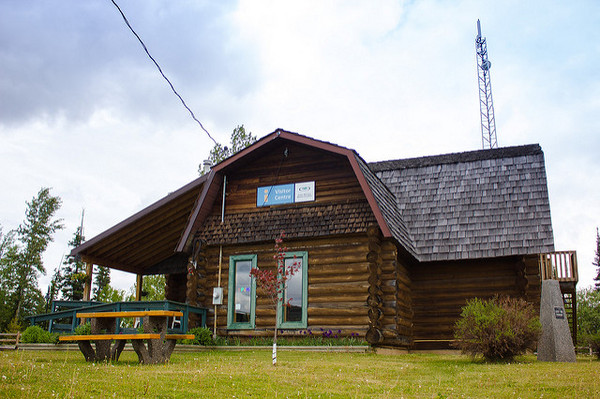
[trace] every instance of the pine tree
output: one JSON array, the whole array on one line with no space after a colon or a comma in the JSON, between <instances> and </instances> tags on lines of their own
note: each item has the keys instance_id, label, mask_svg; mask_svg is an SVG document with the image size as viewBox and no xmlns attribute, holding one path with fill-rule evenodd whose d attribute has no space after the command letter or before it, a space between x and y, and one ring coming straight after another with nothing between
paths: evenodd
<instances>
[{"instance_id":1,"label":"pine tree","mask_svg":"<svg viewBox=\"0 0 600 399\"><path fill-rule=\"evenodd\" d=\"M59 273L58 282L59 280L58 288L60 289L63 299L67 300L76 301L83 299L83 294L86 277L85 266L84 262L79 258L75 256L69 255L63 263L63 268ZM82 244L84 237L82 234L82 227L78 227L72 239L68 244L70 248L74 248Z\"/></svg>"},{"instance_id":2,"label":"pine tree","mask_svg":"<svg viewBox=\"0 0 600 399\"><path fill-rule=\"evenodd\" d=\"M600 291L600 233L597 227L596 249L595 256L593 263L593 265L597 267L597 276L593 279L596 281L595 285L595 289L596 291Z\"/></svg>"},{"instance_id":3,"label":"pine tree","mask_svg":"<svg viewBox=\"0 0 600 399\"><path fill-rule=\"evenodd\" d=\"M102 266L98 266L96 277L94 282L95 286L93 292L93 299L99 302L100 298L100 294L104 289L110 285L110 268Z\"/></svg>"}]
</instances>

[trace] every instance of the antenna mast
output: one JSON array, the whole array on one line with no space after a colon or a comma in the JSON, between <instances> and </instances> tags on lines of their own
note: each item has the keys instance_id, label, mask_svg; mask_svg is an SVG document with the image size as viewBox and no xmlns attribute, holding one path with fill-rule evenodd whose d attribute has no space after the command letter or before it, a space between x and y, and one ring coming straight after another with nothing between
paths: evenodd
<instances>
[{"instance_id":1,"label":"antenna mast","mask_svg":"<svg viewBox=\"0 0 600 399\"><path fill-rule=\"evenodd\" d=\"M482 138L482 145L483 149L490 148L498 148L496 133L496 129L490 75L491 62L488 59L486 38L482 37L481 32L480 21L477 19L477 35L476 42L477 64L479 91L479 98Z\"/></svg>"}]
</instances>

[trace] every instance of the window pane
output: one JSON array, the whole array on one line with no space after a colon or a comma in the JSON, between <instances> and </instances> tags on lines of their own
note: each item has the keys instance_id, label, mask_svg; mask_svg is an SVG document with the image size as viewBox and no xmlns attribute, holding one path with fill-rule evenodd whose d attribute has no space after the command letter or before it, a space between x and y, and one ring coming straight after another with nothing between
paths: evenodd
<instances>
[{"instance_id":1,"label":"window pane","mask_svg":"<svg viewBox=\"0 0 600 399\"><path fill-rule=\"evenodd\" d=\"M234 304L235 308L234 319L235 322L242 322L246 323L250 322L251 298L251 279L250 274L252 263L250 260L245 260L241 261L236 261L235 266L235 288Z\"/></svg>"},{"instance_id":2,"label":"window pane","mask_svg":"<svg viewBox=\"0 0 600 399\"><path fill-rule=\"evenodd\" d=\"M303 294L302 286L303 288L302 258L287 258L285 261L286 269L294 263L300 266L295 274L287 280L287 288L285 292L284 303L284 315L283 322L291 322L302 321L302 310Z\"/></svg>"}]
</instances>

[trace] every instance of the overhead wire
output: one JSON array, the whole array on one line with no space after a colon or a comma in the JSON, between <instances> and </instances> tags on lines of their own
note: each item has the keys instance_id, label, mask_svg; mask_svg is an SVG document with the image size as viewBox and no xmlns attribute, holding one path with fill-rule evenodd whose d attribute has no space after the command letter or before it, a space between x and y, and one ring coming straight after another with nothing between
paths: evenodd
<instances>
[{"instance_id":1,"label":"overhead wire","mask_svg":"<svg viewBox=\"0 0 600 399\"><path fill-rule=\"evenodd\" d=\"M217 142L197 118L194 113L186 103L180 94L176 90L171 82L164 73L161 68L157 61L153 58L148 49L140 37L132 27L124 13L119 6L114 0L110 0L117 9L121 15L124 21L127 26L137 39L140 43L149 58L150 58L157 68L159 72L168 84L175 95L178 97L182 104L187 110L190 114L193 119L216 145L218 145Z\"/></svg>"}]
</instances>

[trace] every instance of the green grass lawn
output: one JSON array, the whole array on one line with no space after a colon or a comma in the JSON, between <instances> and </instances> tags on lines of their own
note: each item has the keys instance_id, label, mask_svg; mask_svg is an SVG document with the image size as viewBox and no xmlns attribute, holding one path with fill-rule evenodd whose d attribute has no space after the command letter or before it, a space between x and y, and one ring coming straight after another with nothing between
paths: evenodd
<instances>
[{"instance_id":1,"label":"green grass lawn","mask_svg":"<svg viewBox=\"0 0 600 399\"><path fill-rule=\"evenodd\" d=\"M138 365L135 352L124 352L119 362L112 364L87 364L79 352L15 351L0 351L0 397L29 398L33 399L53 397L102 398L112 397L193 398L199 397L222 398L266 397L270 398L301 397L321 398L364 397L382 398L391 397L460 398L505 397L600 398L600 361L582 355L576 363L542 363L529 356L511 364L490 364L475 362L464 356L424 354L384 355L357 353L329 353L279 352L277 367L271 366L270 351L230 352L218 351L195 353L174 353L169 364L152 366Z\"/></svg>"}]
</instances>

